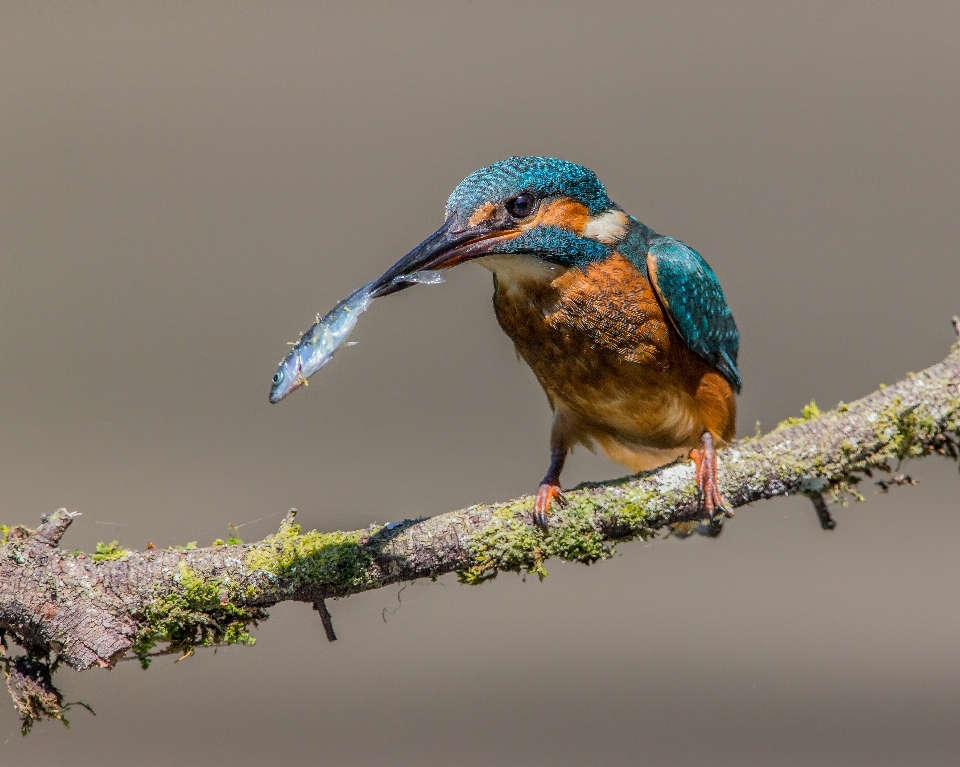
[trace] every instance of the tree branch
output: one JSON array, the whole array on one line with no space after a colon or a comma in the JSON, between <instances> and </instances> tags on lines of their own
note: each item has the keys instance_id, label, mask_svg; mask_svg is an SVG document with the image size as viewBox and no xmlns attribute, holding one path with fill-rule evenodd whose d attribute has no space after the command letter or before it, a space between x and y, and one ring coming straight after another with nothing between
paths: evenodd
<instances>
[{"instance_id":1,"label":"tree branch","mask_svg":"<svg viewBox=\"0 0 960 767\"><path fill-rule=\"evenodd\" d=\"M302 532L291 512L275 534L261 541L183 550L127 551L117 544L99 545L94 555L61 550L57 543L76 515L60 509L33 531L23 527L3 528L0 544L0 637L8 686L27 730L40 717L62 718L66 707L49 677L61 662L81 671L94 666L111 667L125 656L137 656L145 667L157 652L191 653L199 646L254 642L248 629L267 617L266 608L287 599L314 604L330 642L336 638L325 600L415 579L457 571L463 583L478 584L505 570L547 575L543 563L552 557L589 563L612 556L615 543L660 535L719 534L721 520L705 524L699 508L692 464L686 460L649 473L603 483L584 484L567 493L568 507L553 514L547 535L531 522L532 497L491 505L478 505L426 519L408 520L351 532ZM721 489L732 508L778 496L802 493L812 497L824 529L834 526L825 502L847 494L861 498L854 487L865 474L894 471L903 460L936 452L957 459L960 449L960 343L944 361L855 402L821 413L812 402L801 417L788 420L763 437L742 440L719 452ZM18 657L7 657L7 638L24 650Z\"/></svg>"}]
</instances>

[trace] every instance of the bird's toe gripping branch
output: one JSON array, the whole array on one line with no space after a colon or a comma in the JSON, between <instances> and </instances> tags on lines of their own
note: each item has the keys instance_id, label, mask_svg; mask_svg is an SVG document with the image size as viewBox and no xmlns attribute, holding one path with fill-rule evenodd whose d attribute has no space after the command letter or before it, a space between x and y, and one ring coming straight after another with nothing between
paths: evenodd
<instances>
[{"instance_id":1,"label":"bird's toe gripping branch","mask_svg":"<svg viewBox=\"0 0 960 767\"><path fill-rule=\"evenodd\" d=\"M720 492L717 482L717 453L712 435L705 431L701 438L700 448L691 450L690 457L694 462L696 467L696 479L701 509L707 512L712 521L716 511L721 511L728 517L732 517L733 513L728 507Z\"/></svg>"},{"instance_id":2,"label":"bird's toe gripping branch","mask_svg":"<svg viewBox=\"0 0 960 767\"><path fill-rule=\"evenodd\" d=\"M558 484L545 481L539 485L534 507L533 520L535 524L544 530L548 529L548 523L549 509L554 500L562 508L567 506L567 500Z\"/></svg>"},{"instance_id":3,"label":"bird's toe gripping branch","mask_svg":"<svg viewBox=\"0 0 960 767\"><path fill-rule=\"evenodd\" d=\"M548 517L550 507L554 499L561 508L567 507L567 500L562 491L559 483L560 477L565 461L568 449L565 445L557 445L552 448L550 465L544 478L539 485L534 507L533 522L546 532L548 528Z\"/></svg>"}]
</instances>

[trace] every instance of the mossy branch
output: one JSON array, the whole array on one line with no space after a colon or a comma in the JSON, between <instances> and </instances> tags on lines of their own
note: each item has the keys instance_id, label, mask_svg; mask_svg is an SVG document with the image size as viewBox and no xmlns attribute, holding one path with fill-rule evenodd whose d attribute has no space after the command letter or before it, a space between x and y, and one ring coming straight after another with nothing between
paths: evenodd
<instances>
[{"instance_id":1,"label":"mossy branch","mask_svg":"<svg viewBox=\"0 0 960 767\"><path fill-rule=\"evenodd\" d=\"M248 629L267 617L266 608L284 600L302 601L316 606L331 642L335 637L325 601L403 581L457 571L462 582L476 585L506 570L546 576L544 564L551 556L587 564L612 556L615 544L635 538L719 532L719 522L705 523L699 509L692 464L685 460L649 474L578 487L567 493L569 505L553 514L548 535L531 523L532 497L491 505L480 505L426 519L407 520L350 532L302 531L290 513L277 533L253 544L232 540L206 548L130 551L115 542L99 546L93 555L63 550L57 544L76 515L60 509L35 529L0 527L0 662L26 731L40 717L62 718L66 707L50 676L61 663L82 671L94 666L111 667L124 657L138 657L145 668L159 651L189 655L198 647L235 643L254 644ZM812 402L801 418L789 419L764 436L740 441L719 452L721 490L733 508L764 499L800 493L812 496L824 527L832 526L824 499L856 494L856 482L875 471L894 472L903 460L936 452L956 459L960 453L960 343L944 361L855 402L822 413ZM8 639L23 651L15 657L7 655ZM896 476L882 485L908 483Z\"/></svg>"}]
</instances>

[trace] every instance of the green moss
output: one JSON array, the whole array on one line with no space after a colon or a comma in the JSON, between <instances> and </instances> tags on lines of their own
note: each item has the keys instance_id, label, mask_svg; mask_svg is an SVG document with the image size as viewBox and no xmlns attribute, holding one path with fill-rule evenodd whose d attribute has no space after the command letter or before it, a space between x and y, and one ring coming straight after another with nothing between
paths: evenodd
<instances>
[{"instance_id":1,"label":"green moss","mask_svg":"<svg viewBox=\"0 0 960 767\"><path fill-rule=\"evenodd\" d=\"M220 578L205 579L195 573L181 560L174 580L177 584L173 590L155 598L145 605L142 615L138 617L143 627L137 635L132 650L139 658L143 669L150 664L149 652L159 644L169 644L168 650L190 655L195 647L228 644L252 645L256 642L247 629L267 616L261 608L242 608L233 602L235 595L228 584Z\"/></svg>"},{"instance_id":2,"label":"green moss","mask_svg":"<svg viewBox=\"0 0 960 767\"><path fill-rule=\"evenodd\" d=\"M801 417L791 417L779 423L777 427L778 430L810 421L814 420L820 416L821 412L815 401L812 400L808 405L804 406Z\"/></svg>"},{"instance_id":3,"label":"green moss","mask_svg":"<svg viewBox=\"0 0 960 767\"><path fill-rule=\"evenodd\" d=\"M117 560L125 558L131 551L122 547L117 539L109 543L97 542L95 551L91 556L94 562L113 560Z\"/></svg>"},{"instance_id":4,"label":"green moss","mask_svg":"<svg viewBox=\"0 0 960 767\"><path fill-rule=\"evenodd\" d=\"M610 546L604 546L604 540L595 525L596 514L604 508L589 496L578 499L572 499L562 515L560 524L548 534L546 545L547 557L557 556L564 560L580 562L589 564L610 555Z\"/></svg>"},{"instance_id":5,"label":"green moss","mask_svg":"<svg viewBox=\"0 0 960 767\"><path fill-rule=\"evenodd\" d=\"M863 495L853 488L860 480L859 475L871 476L873 470L892 471L891 463L924 456L934 451L951 453L946 447L960 426L960 397L953 398L938 406L939 417L935 415L926 404L920 403L907 407L901 397L894 397L883 409L868 418L881 445L880 449L866 457L861 457L855 444L845 441L841 444L841 458L849 464L846 475L831 483L831 499L844 502L850 497L863 502Z\"/></svg>"},{"instance_id":6,"label":"green moss","mask_svg":"<svg viewBox=\"0 0 960 767\"><path fill-rule=\"evenodd\" d=\"M571 497L568 506L551 514L549 531L545 533L530 521L533 500L527 499L495 508L489 525L471 538L469 546L474 562L472 566L458 572L460 583L475 585L494 578L501 571L524 572L535 575L541 580L548 575L543 562L552 557L588 564L614 555L614 548L604 537L597 524L599 514L604 513L604 522L617 531L621 539L650 536L653 531L648 522L655 516L649 505L653 493L607 502L600 497L585 495Z\"/></svg>"},{"instance_id":7,"label":"green moss","mask_svg":"<svg viewBox=\"0 0 960 767\"><path fill-rule=\"evenodd\" d=\"M524 520L524 516L529 514L532 507L529 501L502 505L494 510L491 522L485 529L471 538L470 549L474 559L474 565L457 573L461 583L476 585L495 577L500 570L520 572L525 569L542 580L548 574L543 566L544 558L544 535L540 529Z\"/></svg>"},{"instance_id":8,"label":"green moss","mask_svg":"<svg viewBox=\"0 0 960 767\"><path fill-rule=\"evenodd\" d=\"M665 494L658 494L652 491L647 491L642 493L634 493L631 498L621 505L616 514L618 519L630 529L632 534L644 537L651 532L649 526L655 514L654 503L663 501Z\"/></svg>"},{"instance_id":9,"label":"green moss","mask_svg":"<svg viewBox=\"0 0 960 767\"><path fill-rule=\"evenodd\" d=\"M284 522L278 532L251 548L246 557L245 564L250 571L263 573L272 578L283 579L291 592L306 584L328 589L333 593L346 594L367 589L376 584L368 572L372 559L372 553L361 545L361 539L375 534L376 529L366 531L321 533L315 530L304 533L298 524Z\"/></svg>"},{"instance_id":10,"label":"green moss","mask_svg":"<svg viewBox=\"0 0 960 767\"><path fill-rule=\"evenodd\" d=\"M5 545L9 539L10 529L9 525L0 525L0 546Z\"/></svg>"},{"instance_id":11,"label":"green moss","mask_svg":"<svg viewBox=\"0 0 960 767\"><path fill-rule=\"evenodd\" d=\"M237 545L242 544L243 540L237 536L231 534L226 540L217 538L213 541L212 546Z\"/></svg>"},{"instance_id":12,"label":"green moss","mask_svg":"<svg viewBox=\"0 0 960 767\"><path fill-rule=\"evenodd\" d=\"M226 540L218 539L214 540L212 546L234 545L238 545L243 543L242 539L239 535L237 526L230 524L231 533Z\"/></svg>"},{"instance_id":13,"label":"green moss","mask_svg":"<svg viewBox=\"0 0 960 767\"><path fill-rule=\"evenodd\" d=\"M822 491L825 496L828 503L837 503L844 507L848 506L850 498L860 503L865 502L864 496L854 487L861 481L862 477L855 474L851 474L847 476L832 482Z\"/></svg>"},{"instance_id":14,"label":"green moss","mask_svg":"<svg viewBox=\"0 0 960 767\"><path fill-rule=\"evenodd\" d=\"M900 460L924 455L930 451L932 441L939 431L936 421L931 413L924 408L917 407L903 408L901 398L896 397L878 416L875 426L877 435L887 441L886 450L891 456Z\"/></svg>"}]
</instances>

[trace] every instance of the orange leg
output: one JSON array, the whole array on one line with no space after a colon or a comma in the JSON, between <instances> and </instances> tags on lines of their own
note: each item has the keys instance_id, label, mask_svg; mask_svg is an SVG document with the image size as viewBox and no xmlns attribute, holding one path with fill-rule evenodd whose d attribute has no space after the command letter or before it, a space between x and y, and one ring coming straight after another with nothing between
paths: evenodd
<instances>
[{"instance_id":1,"label":"orange leg","mask_svg":"<svg viewBox=\"0 0 960 767\"><path fill-rule=\"evenodd\" d=\"M691 450L690 457L696 464L696 478L701 508L707 511L712 521L716 510L724 512L726 516L733 517L733 512L728 509L717 485L717 458L713 436L708 432L704 432L701 438L701 448Z\"/></svg>"},{"instance_id":2,"label":"orange leg","mask_svg":"<svg viewBox=\"0 0 960 767\"><path fill-rule=\"evenodd\" d=\"M548 516L551 503L554 499L562 507L566 506L567 502L559 484L559 478L563 468L567 452L567 447L554 447L551 452L551 461L546 475L539 485L534 508L533 522L546 531L548 527Z\"/></svg>"}]
</instances>

